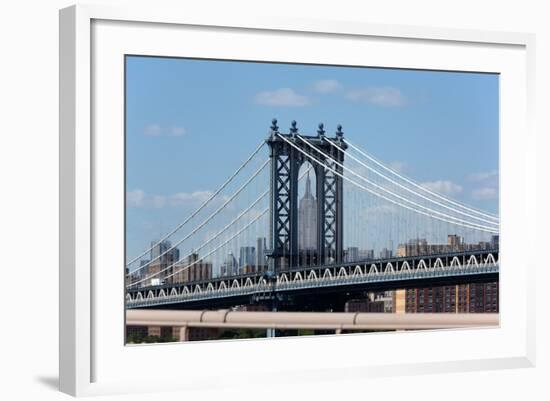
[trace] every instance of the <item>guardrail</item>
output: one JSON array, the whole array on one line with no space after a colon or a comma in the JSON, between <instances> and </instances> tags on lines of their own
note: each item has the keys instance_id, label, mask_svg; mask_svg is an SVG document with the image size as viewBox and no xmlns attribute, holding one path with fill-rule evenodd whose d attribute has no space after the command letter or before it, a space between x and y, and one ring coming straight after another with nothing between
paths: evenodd
<instances>
[{"instance_id":1,"label":"guardrail","mask_svg":"<svg viewBox=\"0 0 550 401\"><path fill-rule=\"evenodd\" d=\"M337 334L344 330L403 330L436 329L475 327L498 326L499 322L499 313L429 313L407 314L380 313L306 312L256 312L225 310L148 310L133 309L126 312L126 324L134 326L163 326L180 327L180 341L188 340L188 327L239 328L272 329L295 329L334 330Z\"/></svg>"}]
</instances>

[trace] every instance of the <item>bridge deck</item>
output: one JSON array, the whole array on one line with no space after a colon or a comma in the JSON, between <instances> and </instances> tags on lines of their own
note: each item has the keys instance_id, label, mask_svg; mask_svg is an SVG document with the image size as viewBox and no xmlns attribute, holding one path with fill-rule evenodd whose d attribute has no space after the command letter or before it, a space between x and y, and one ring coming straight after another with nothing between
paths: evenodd
<instances>
[{"instance_id":1,"label":"bridge deck","mask_svg":"<svg viewBox=\"0 0 550 401\"><path fill-rule=\"evenodd\" d=\"M271 278L259 273L232 277L219 277L212 280L172 284L150 287L142 287L128 290L126 297L127 308L139 308L182 303L203 302L220 299L270 296L275 293L294 293L307 290L314 290L320 293L327 290L335 291L358 287L372 286L393 288L396 283L405 284L416 282L440 281L472 278L481 276L498 277L499 270L498 251L481 251L432 255L409 258L394 258L381 260L346 263L340 265L309 267L281 271Z\"/></svg>"}]
</instances>

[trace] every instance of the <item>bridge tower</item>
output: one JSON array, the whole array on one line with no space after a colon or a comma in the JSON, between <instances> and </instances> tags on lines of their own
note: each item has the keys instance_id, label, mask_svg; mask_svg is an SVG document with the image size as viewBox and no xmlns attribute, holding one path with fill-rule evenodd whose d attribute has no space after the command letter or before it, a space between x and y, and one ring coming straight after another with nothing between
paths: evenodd
<instances>
[{"instance_id":1,"label":"bridge tower","mask_svg":"<svg viewBox=\"0 0 550 401\"><path fill-rule=\"evenodd\" d=\"M324 125L320 123L316 136L299 135L296 121L292 121L289 134L280 133L277 120L273 119L267 143L270 149L271 168L270 187L270 225L268 258L269 256L269 268L272 273L280 270L299 266L298 229L298 176L301 165L307 160L315 171L316 183L317 213L317 245L316 258L317 264L341 263L343 255L343 179L333 171L343 174L342 167L335 162L344 163L344 152L331 145L331 141L344 151L348 147L343 140L342 126L338 125L335 137L330 138L325 136ZM330 158L326 157L310 146L314 146ZM314 158L324 164L321 165L307 156Z\"/></svg>"}]
</instances>

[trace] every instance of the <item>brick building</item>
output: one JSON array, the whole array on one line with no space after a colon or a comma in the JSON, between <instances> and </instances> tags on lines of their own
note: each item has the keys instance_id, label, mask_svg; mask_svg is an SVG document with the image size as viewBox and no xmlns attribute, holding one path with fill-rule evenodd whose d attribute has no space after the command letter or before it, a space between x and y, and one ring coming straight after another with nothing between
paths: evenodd
<instances>
[{"instance_id":1,"label":"brick building","mask_svg":"<svg viewBox=\"0 0 550 401\"><path fill-rule=\"evenodd\" d=\"M499 305L498 282L492 282L490 283L474 283L446 286L441 286L418 288L396 290L393 295L394 311L398 313L499 313Z\"/></svg>"}]
</instances>

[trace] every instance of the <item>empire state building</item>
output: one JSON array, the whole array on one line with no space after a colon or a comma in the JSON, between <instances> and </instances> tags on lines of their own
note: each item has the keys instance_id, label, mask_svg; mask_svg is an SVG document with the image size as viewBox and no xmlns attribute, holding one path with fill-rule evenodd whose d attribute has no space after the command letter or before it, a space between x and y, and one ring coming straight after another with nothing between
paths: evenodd
<instances>
[{"instance_id":1,"label":"empire state building","mask_svg":"<svg viewBox=\"0 0 550 401\"><path fill-rule=\"evenodd\" d=\"M311 181L308 173L306 181L305 195L299 200L298 215L298 245L300 250L317 250L317 201L313 195L311 189Z\"/></svg>"}]
</instances>

